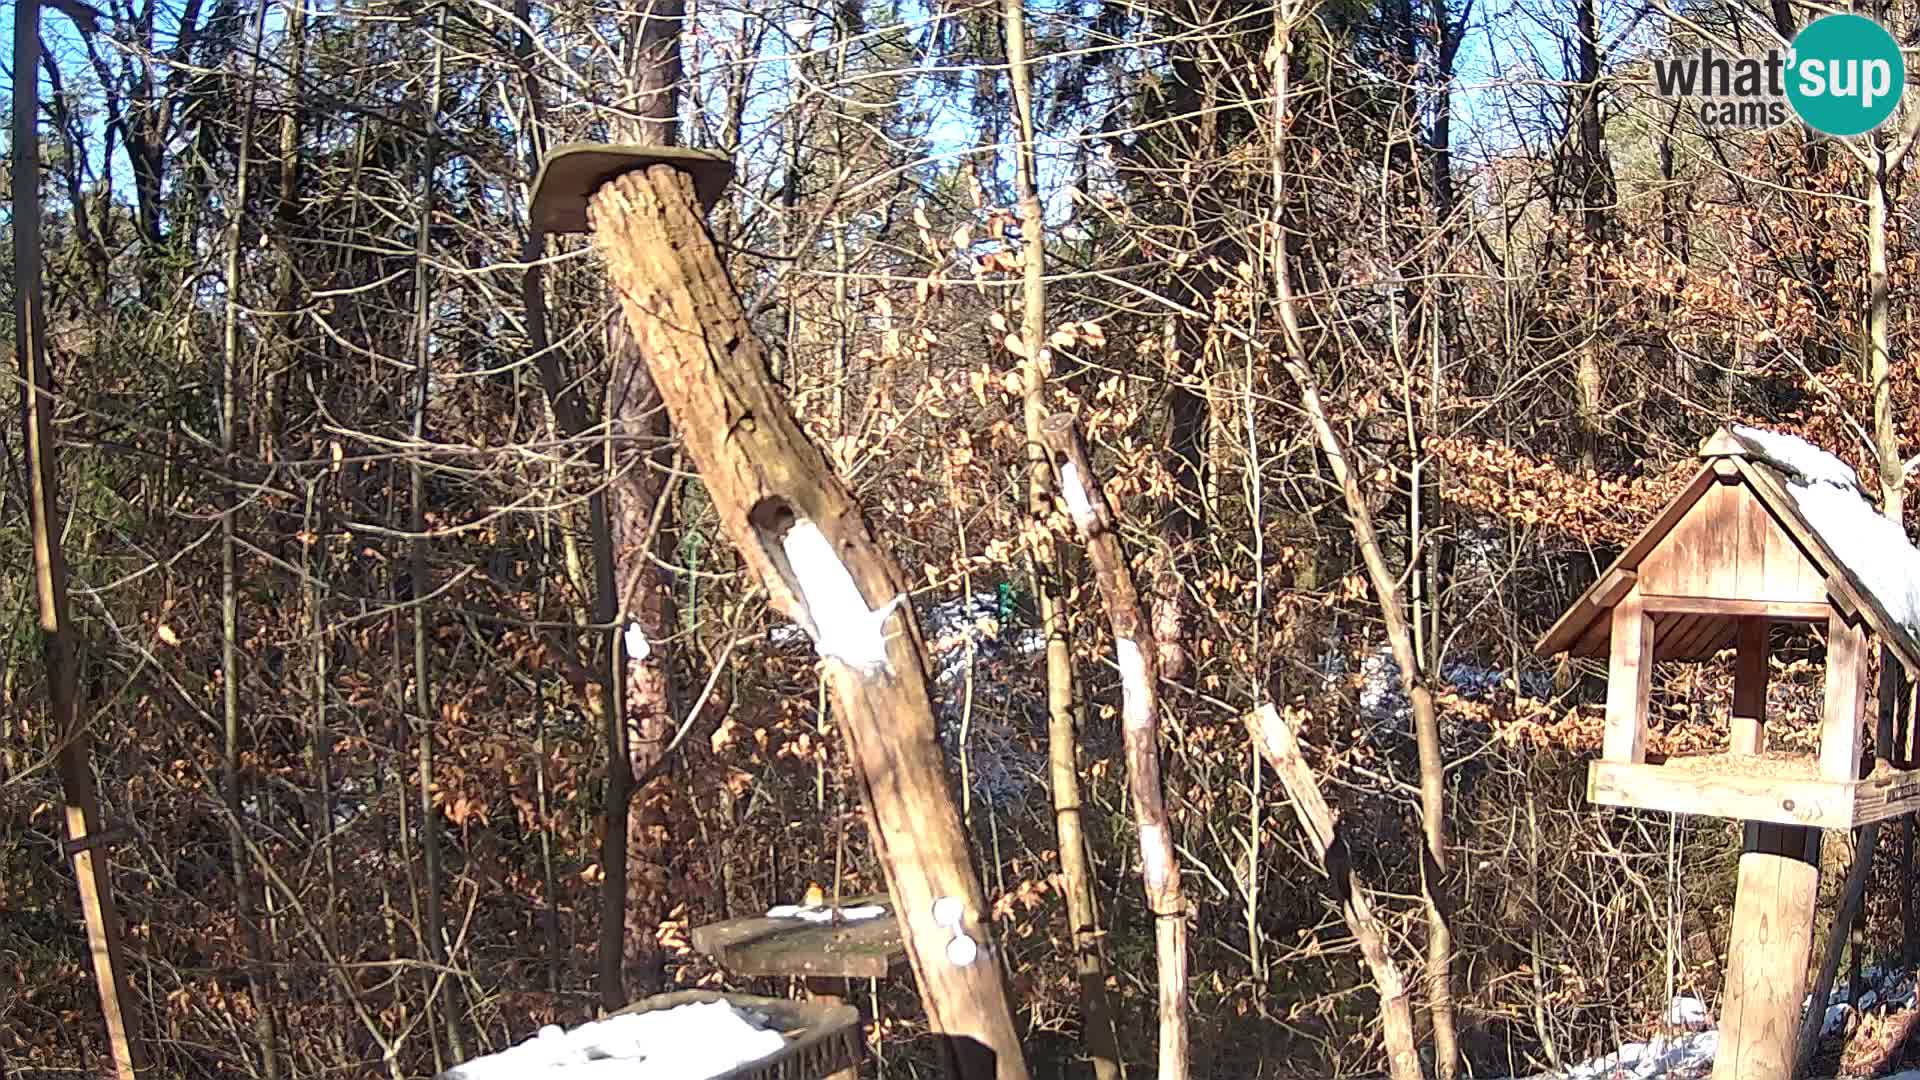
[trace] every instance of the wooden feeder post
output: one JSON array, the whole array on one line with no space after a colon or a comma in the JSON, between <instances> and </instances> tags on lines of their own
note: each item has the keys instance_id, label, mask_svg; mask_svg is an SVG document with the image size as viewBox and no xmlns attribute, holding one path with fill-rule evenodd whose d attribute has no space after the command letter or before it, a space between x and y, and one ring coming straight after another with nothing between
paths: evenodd
<instances>
[{"instance_id":1,"label":"wooden feeder post","mask_svg":"<svg viewBox=\"0 0 1920 1080\"><path fill-rule=\"evenodd\" d=\"M1608 659L1608 682L1602 756L1589 769L1588 797L1600 804L1742 819L1745 824L1713 1080L1788 1080L1793 1069L1815 919L1821 829L1847 830L1900 816L1920 805L1920 773L1883 767L1861 777L1862 723L1870 632L1910 671L1920 664L1920 641L1836 550L1859 550L1857 539L1835 531L1863 528L1861 521L1808 515L1809 504L1832 514L1836 496L1831 477L1802 475L1792 461L1772 458L1760 433L1723 430L1702 444L1703 465L1689 485L1562 616L1535 647L1542 657L1562 653ZM1728 754L1649 762L1647 744L1650 679L1656 660L1704 661L1731 647L1736 653ZM1827 639L1826 689L1817 755L1796 757L1769 752L1765 728L1770 631L1779 623L1824 625ZM1920 567L1920 552L1878 551Z\"/></svg>"},{"instance_id":2,"label":"wooden feeder post","mask_svg":"<svg viewBox=\"0 0 1920 1080\"><path fill-rule=\"evenodd\" d=\"M930 1027L945 1038L949 1070L969 1080L1025 1080L1028 1075L982 895L947 778L929 701L921 640L898 568L872 535L848 489L802 429L769 373L765 354L709 236L703 216L730 178L730 163L715 154L682 149L575 144L550 152L536 182L529 215L549 232L591 230L620 304L688 455L698 469L726 533L769 596L771 607L810 632L820 653Z\"/></svg>"}]
</instances>

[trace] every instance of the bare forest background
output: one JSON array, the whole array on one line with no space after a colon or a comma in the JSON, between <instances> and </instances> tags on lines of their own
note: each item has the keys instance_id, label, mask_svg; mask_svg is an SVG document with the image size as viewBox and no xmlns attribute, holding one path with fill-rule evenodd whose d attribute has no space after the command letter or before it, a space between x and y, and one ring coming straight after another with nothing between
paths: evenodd
<instances>
[{"instance_id":1,"label":"bare forest background","mask_svg":"<svg viewBox=\"0 0 1920 1080\"><path fill-rule=\"evenodd\" d=\"M0 1073L95 1076L110 1055L63 807L97 790L93 842L125 941L119 980L151 1076L414 1077L645 994L720 981L688 945L689 926L797 900L811 882L853 897L883 887L809 642L765 611L682 456L585 239L529 230L526 193L542 153L568 141L674 142L725 151L738 173L709 224L792 404L908 574L930 653L940 729L1036 1075L1154 1068L1155 948L1123 764L1113 638L1069 519L1028 466L1035 417L1078 414L1158 638L1166 808L1188 913L1195 1076L1354 1076L1385 1070L1379 995L1322 867L1241 718L1273 701L1304 743L1413 999L1423 1068L1434 1075L1526 1075L1654 1033L1673 994L1719 1000L1739 826L1587 806L1583 765L1600 746L1600 668L1534 661L1530 645L1687 476L1699 441L1730 418L1798 431L1849 460L1898 518L1920 425L1907 305L1920 272L1909 116L1844 147L1802 131L1716 132L1651 91L1647 57L1707 41L1755 52L1825 10L1797 3L1607 0L538 0L106 0L98 10L66 0L43 12L44 56L10 69L14 95L39 87L28 161L11 152L9 237L36 236L72 663L44 663L23 414L0 418ZM1732 676L1727 661L1657 675L1655 752L1724 746ZM1911 830L1888 830L1851 955L1869 965L1911 950ZM938 1072L910 979L858 986L882 1073ZM1774 719L1811 745L1820 686L1820 642L1773 676ZM1920 9L1877 9L1904 42L1920 33ZM1827 844L1829 894L1851 853Z\"/></svg>"}]
</instances>

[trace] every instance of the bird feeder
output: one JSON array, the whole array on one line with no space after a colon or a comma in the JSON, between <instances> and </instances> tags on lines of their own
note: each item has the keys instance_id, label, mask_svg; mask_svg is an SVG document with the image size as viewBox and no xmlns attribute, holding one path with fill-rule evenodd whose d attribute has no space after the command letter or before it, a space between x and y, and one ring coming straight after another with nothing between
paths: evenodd
<instances>
[{"instance_id":1,"label":"bird feeder","mask_svg":"<svg viewBox=\"0 0 1920 1080\"><path fill-rule=\"evenodd\" d=\"M1850 467L1794 437L1738 427L1717 432L1700 447L1701 467L1684 489L1536 644L1536 654L1607 658L1608 670L1603 751L1589 769L1588 800L1605 805L1740 819L1748 823L1740 865L1715 1080L1787 1080L1792 1064L1817 900L1819 829L1845 829L1898 817L1920 807L1920 773L1889 765L1890 720L1875 733L1880 763L1862 772L1863 720L1869 644L1877 640L1912 674L1920 664L1920 557L1900 526L1875 512ZM1728 753L1647 760L1650 677L1657 661L1704 661L1734 649L1735 674ZM1769 748L1766 709L1771 627L1777 623L1822 627L1827 641L1825 692L1817 754L1790 754Z\"/></svg>"}]
</instances>

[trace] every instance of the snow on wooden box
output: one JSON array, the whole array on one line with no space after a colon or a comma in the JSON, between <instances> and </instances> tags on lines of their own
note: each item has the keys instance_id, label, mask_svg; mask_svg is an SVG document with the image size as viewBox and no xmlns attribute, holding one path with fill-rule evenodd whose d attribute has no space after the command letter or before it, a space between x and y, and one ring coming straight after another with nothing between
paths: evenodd
<instances>
[{"instance_id":1,"label":"snow on wooden box","mask_svg":"<svg viewBox=\"0 0 1920 1080\"><path fill-rule=\"evenodd\" d=\"M708 991L684 991L648 998L599 1020L566 1031L551 1025L532 1038L499 1053L479 1058L441 1073L435 1080L592 1080L814 1080L858 1065L861 1052L857 1011L850 1006L790 1001Z\"/></svg>"}]
</instances>

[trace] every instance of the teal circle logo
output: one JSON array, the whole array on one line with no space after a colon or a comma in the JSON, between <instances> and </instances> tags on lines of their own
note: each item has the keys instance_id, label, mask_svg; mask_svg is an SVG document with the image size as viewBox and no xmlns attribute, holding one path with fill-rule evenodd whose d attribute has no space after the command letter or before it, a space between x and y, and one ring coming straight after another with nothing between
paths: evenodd
<instances>
[{"instance_id":1,"label":"teal circle logo","mask_svg":"<svg viewBox=\"0 0 1920 1080\"><path fill-rule=\"evenodd\" d=\"M1842 137L1857 135L1876 129L1892 115L1905 85L1905 64L1898 44L1889 31L1872 19L1850 13L1824 16L1808 24L1794 38L1788 60L1787 96L1795 112L1811 127L1825 134Z\"/></svg>"}]
</instances>

